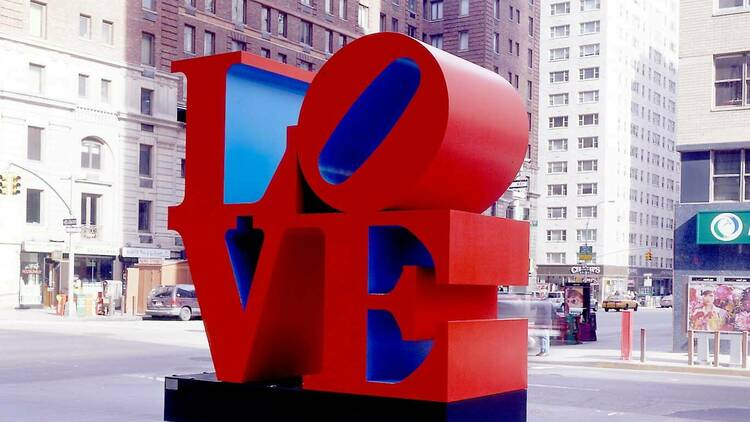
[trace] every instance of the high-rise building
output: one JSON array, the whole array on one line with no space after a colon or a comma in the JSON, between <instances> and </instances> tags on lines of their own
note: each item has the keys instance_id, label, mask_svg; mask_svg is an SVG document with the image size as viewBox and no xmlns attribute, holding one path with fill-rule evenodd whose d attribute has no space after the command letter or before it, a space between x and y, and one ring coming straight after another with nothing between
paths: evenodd
<instances>
[{"instance_id":1,"label":"high-rise building","mask_svg":"<svg viewBox=\"0 0 750 422\"><path fill-rule=\"evenodd\" d=\"M678 6L676 0L630 1L582 0L542 0L541 24L539 180L541 194L539 201L539 231L537 239L537 268L540 284L549 287L575 281L592 281L592 294L600 299L618 291L650 295L663 295L671 292L673 252L674 203L679 190L677 156L674 148L677 70Z\"/></svg>"},{"instance_id":2,"label":"high-rise building","mask_svg":"<svg viewBox=\"0 0 750 422\"><path fill-rule=\"evenodd\" d=\"M726 313L728 303L739 313L750 310L750 257L748 229L750 224L750 142L747 135L750 116L750 38L742 34L750 35L750 3L746 0L724 0L718 1L682 0L680 22L680 64L677 147L682 170L680 200L676 210L673 345L675 351L686 350L687 321L693 320L693 329L720 330L734 330L733 315ZM715 299L716 307L725 309L716 312L712 323L695 317L705 298ZM726 288L717 291L717 284L725 284ZM693 293L688 296L689 286Z\"/></svg>"}]
</instances>

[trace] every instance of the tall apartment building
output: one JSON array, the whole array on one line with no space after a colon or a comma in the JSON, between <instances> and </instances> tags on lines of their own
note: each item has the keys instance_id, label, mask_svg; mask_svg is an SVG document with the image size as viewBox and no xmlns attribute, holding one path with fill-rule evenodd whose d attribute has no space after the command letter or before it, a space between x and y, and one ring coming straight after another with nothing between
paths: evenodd
<instances>
[{"instance_id":1,"label":"tall apartment building","mask_svg":"<svg viewBox=\"0 0 750 422\"><path fill-rule=\"evenodd\" d=\"M703 289L712 291L717 283L737 286L748 295L747 282L750 277L750 258L748 229L750 224L750 142L747 135L750 116L750 69L748 65L750 58L750 3L746 0L722 0L718 1L682 0L680 30L680 88L677 143L682 171L680 199L676 212L675 285L674 297L673 346L675 351L686 349L688 285L698 283L698 295Z\"/></svg>"},{"instance_id":2,"label":"tall apartment building","mask_svg":"<svg viewBox=\"0 0 750 422\"><path fill-rule=\"evenodd\" d=\"M600 299L617 291L661 295L672 292L674 205L679 190L677 156L675 150L675 111L676 107L678 6L676 0L570 0L543 0L541 21L540 118L540 220L537 247L539 283L545 287L583 279L592 280L593 294ZM588 274L581 274L583 262L588 265ZM585 262L578 258L582 246L585 253Z\"/></svg>"}]
</instances>

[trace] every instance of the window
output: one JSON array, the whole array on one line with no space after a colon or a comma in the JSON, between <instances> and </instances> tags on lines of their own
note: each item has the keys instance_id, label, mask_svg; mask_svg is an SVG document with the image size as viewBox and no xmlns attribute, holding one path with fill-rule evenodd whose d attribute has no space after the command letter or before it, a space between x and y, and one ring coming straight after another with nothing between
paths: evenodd
<instances>
[{"instance_id":1,"label":"window","mask_svg":"<svg viewBox=\"0 0 750 422\"><path fill-rule=\"evenodd\" d=\"M532 49L528 49L527 56L527 65L529 68L533 68L533 51Z\"/></svg>"},{"instance_id":2,"label":"window","mask_svg":"<svg viewBox=\"0 0 750 422\"><path fill-rule=\"evenodd\" d=\"M713 151L713 201L740 201L740 176L742 164L742 154L740 150L732 150L728 151Z\"/></svg>"},{"instance_id":3,"label":"window","mask_svg":"<svg viewBox=\"0 0 750 422\"><path fill-rule=\"evenodd\" d=\"M730 9L741 8L745 6L746 0L718 0L716 5L718 9L722 10L723 9Z\"/></svg>"},{"instance_id":4,"label":"window","mask_svg":"<svg viewBox=\"0 0 750 422\"><path fill-rule=\"evenodd\" d=\"M155 11L155 8L156 0L142 0L142 8L149 10Z\"/></svg>"},{"instance_id":5,"label":"window","mask_svg":"<svg viewBox=\"0 0 750 422\"><path fill-rule=\"evenodd\" d=\"M579 103L585 104L586 103L595 103L599 101L599 91L597 90L592 90L588 91L583 91L579 92Z\"/></svg>"},{"instance_id":6,"label":"window","mask_svg":"<svg viewBox=\"0 0 750 422\"><path fill-rule=\"evenodd\" d=\"M599 56L600 52L600 45L597 43L595 44L582 45L578 48L580 48L580 57L586 57Z\"/></svg>"},{"instance_id":7,"label":"window","mask_svg":"<svg viewBox=\"0 0 750 422\"><path fill-rule=\"evenodd\" d=\"M579 69L579 79L582 80L590 80L599 79L599 67L590 67L586 68L583 68Z\"/></svg>"},{"instance_id":8,"label":"window","mask_svg":"<svg viewBox=\"0 0 750 422\"><path fill-rule=\"evenodd\" d=\"M411 25L407 25L407 35L413 38L415 38L417 37L416 32L416 27L415 27Z\"/></svg>"},{"instance_id":9,"label":"window","mask_svg":"<svg viewBox=\"0 0 750 422\"><path fill-rule=\"evenodd\" d=\"M566 196L567 194L567 185L565 184L551 184L547 186L547 192L548 196L552 197L559 196Z\"/></svg>"},{"instance_id":10,"label":"window","mask_svg":"<svg viewBox=\"0 0 750 422\"><path fill-rule=\"evenodd\" d=\"M309 6L307 7L312 7L312 0L300 0L300 2L304 5Z\"/></svg>"},{"instance_id":11,"label":"window","mask_svg":"<svg viewBox=\"0 0 750 422\"><path fill-rule=\"evenodd\" d=\"M204 31L204 55L211 55L215 54L215 33L208 31Z\"/></svg>"},{"instance_id":12,"label":"window","mask_svg":"<svg viewBox=\"0 0 750 422\"><path fill-rule=\"evenodd\" d=\"M559 128L568 127L568 116L554 116L549 118L549 128Z\"/></svg>"},{"instance_id":13,"label":"window","mask_svg":"<svg viewBox=\"0 0 750 422\"><path fill-rule=\"evenodd\" d=\"M577 171L580 172L590 172L597 171L598 169L598 160L579 160L577 164Z\"/></svg>"},{"instance_id":14,"label":"window","mask_svg":"<svg viewBox=\"0 0 750 422\"><path fill-rule=\"evenodd\" d=\"M566 173L567 171L567 162L565 161L556 161L552 162L549 162L547 166L547 173L551 174L555 174Z\"/></svg>"},{"instance_id":15,"label":"window","mask_svg":"<svg viewBox=\"0 0 750 422\"><path fill-rule=\"evenodd\" d=\"M346 20L348 15L347 8L347 0L339 0L339 18L343 20Z\"/></svg>"},{"instance_id":16,"label":"window","mask_svg":"<svg viewBox=\"0 0 750 422\"><path fill-rule=\"evenodd\" d=\"M558 83L567 82L569 79L569 71L565 70L563 71L558 71L550 72L550 83Z\"/></svg>"},{"instance_id":17,"label":"window","mask_svg":"<svg viewBox=\"0 0 750 422\"><path fill-rule=\"evenodd\" d=\"M102 38L103 42L107 44L112 45L114 40L114 34L113 23L108 21L102 21Z\"/></svg>"},{"instance_id":18,"label":"window","mask_svg":"<svg viewBox=\"0 0 750 422\"><path fill-rule=\"evenodd\" d=\"M324 9L327 14L332 15L334 14L333 9L333 0L325 0L324 3Z\"/></svg>"},{"instance_id":19,"label":"window","mask_svg":"<svg viewBox=\"0 0 750 422\"><path fill-rule=\"evenodd\" d=\"M300 38L300 42L309 46L312 46L312 36L313 36L312 32L313 30L312 23L305 21L301 21Z\"/></svg>"},{"instance_id":20,"label":"window","mask_svg":"<svg viewBox=\"0 0 750 422\"><path fill-rule=\"evenodd\" d=\"M563 47L565 48L560 48L550 49L550 61L556 61L565 60L569 59L569 48L567 47Z\"/></svg>"},{"instance_id":21,"label":"window","mask_svg":"<svg viewBox=\"0 0 750 422\"><path fill-rule=\"evenodd\" d=\"M598 137L596 136L591 136L589 137L579 137L578 140L578 147L579 149L583 149L598 148Z\"/></svg>"},{"instance_id":22,"label":"window","mask_svg":"<svg viewBox=\"0 0 750 422\"><path fill-rule=\"evenodd\" d=\"M85 139L82 141L81 160L81 167L88 169L101 169L101 143L94 140L89 139Z\"/></svg>"},{"instance_id":23,"label":"window","mask_svg":"<svg viewBox=\"0 0 750 422\"><path fill-rule=\"evenodd\" d=\"M334 40L333 31L329 30L325 30L325 52L327 53L331 53L333 52L334 44Z\"/></svg>"},{"instance_id":24,"label":"window","mask_svg":"<svg viewBox=\"0 0 750 422\"><path fill-rule=\"evenodd\" d=\"M568 147L568 140L563 138L564 139L552 139L548 140L548 150L551 151L567 151Z\"/></svg>"},{"instance_id":25,"label":"window","mask_svg":"<svg viewBox=\"0 0 750 422\"><path fill-rule=\"evenodd\" d=\"M184 52L186 53L195 54L195 27L188 25L184 25Z\"/></svg>"},{"instance_id":26,"label":"window","mask_svg":"<svg viewBox=\"0 0 750 422\"><path fill-rule=\"evenodd\" d=\"M554 229L556 230L547 230L546 233L546 240L549 242L565 242L567 239L566 230Z\"/></svg>"},{"instance_id":27,"label":"window","mask_svg":"<svg viewBox=\"0 0 750 422\"><path fill-rule=\"evenodd\" d=\"M277 24L277 31L279 36L286 38L287 36L287 14L285 13L280 12L278 13Z\"/></svg>"},{"instance_id":28,"label":"window","mask_svg":"<svg viewBox=\"0 0 750 422\"><path fill-rule=\"evenodd\" d=\"M37 161L42 161L42 133L43 129L37 127L27 126L27 159Z\"/></svg>"},{"instance_id":29,"label":"window","mask_svg":"<svg viewBox=\"0 0 750 422\"><path fill-rule=\"evenodd\" d=\"M493 35L493 49L494 53L498 54L500 53L500 49L499 44L500 34L496 32Z\"/></svg>"},{"instance_id":30,"label":"window","mask_svg":"<svg viewBox=\"0 0 750 422\"><path fill-rule=\"evenodd\" d=\"M750 84L750 77L747 70L748 55L733 55L729 56L717 56L714 61L715 71L715 104L717 107L728 106L739 106L743 105L743 97L747 98L745 104L750 104L750 94L743 95L743 88L747 93L749 90L743 86L743 80L746 80L746 84Z\"/></svg>"},{"instance_id":31,"label":"window","mask_svg":"<svg viewBox=\"0 0 750 422\"><path fill-rule=\"evenodd\" d=\"M546 255L547 263L550 264L565 264L566 262L566 254L563 252L547 252Z\"/></svg>"},{"instance_id":32,"label":"window","mask_svg":"<svg viewBox=\"0 0 750 422\"><path fill-rule=\"evenodd\" d=\"M88 83L89 75L79 74L78 77L78 96L82 98L83 98L87 97L88 91Z\"/></svg>"},{"instance_id":33,"label":"window","mask_svg":"<svg viewBox=\"0 0 750 422\"><path fill-rule=\"evenodd\" d=\"M153 93L155 92L151 89L141 88L140 99L140 108L141 114L148 115L152 115L153 112L152 107Z\"/></svg>"},{"instance_id":34,"label":"window","mask_svg":"<svg viewBox=\"0 0 750 422\"><path fill-rule=\"evenodd\" d=\"M567 207L548 207L547 210L547 218L550 219L566 219L567 217Z\"/></svg>"},{"instance_id":35,"label":"window","mask_svg":"<svg viewBox=\"0 0 750 422\"><path fill-rule=\"evenodd\" d=\"M298 67L305 70L309 71L313 71L314 65L313 67L313 63L303 60L299 60L299 62Z\"/></svg>"},{"instance_id":36,"label":"window","mask_svg":"<svg viewBox=\"0 0 750 422\"><path fill-rule=\"evenodd\" d=\"M366 5L359 4L358 13L358 24L361 28L366 29L370 28L369 27L369 9Z\"/></svg>"},{"instance_id":37,"label":"window","mask_svg":"<svg viewBox=\"0 0 750 422\"><path fill-rule=\"evenodd\" d=\"M513 43L512 39L508 39L508 53L511 54L513 53Z\"/></svg>"},{"instance_id":38,"label":"window","mask_svg":"<svg viewBox=\"0 0 750 422\"><path fill-rule=\"evenodd\" d=\"M565 105L569 104L569 94L567 93L562 93L558 94L551 94L549 97L549 105L552 106L558 106Z\"/></svg>"},{"instance_id":39,"label":"window","mask_svg":"<svg viewBox=\"0 0 750 422\"><path fill-rule=\"evenodd\" d=\"M196 8L196 4L197 0L185 0L185 6L187 7Z\"/></svg>"},{"instance_id":40,"label":"window","mask_svg":"<svg viewBox=\"0 0 750 422\"><path fill-rule=\"evenodd\" d=\"M577 207L577 217L580 218L596 218L597 216L598 211L597 206L581 206Z\"/></svg>"},{"instance_id":41,"label":"window","mask_svg":"<svg viewBox=\"0 0 750 422\"><path fill-rule=\"evenodd\" d=\"M595 242L597 237L596 233L596 229L581 229L577 230L577 241L582 242Z\"/></svg>"},{"instance_id":42,"label":"window","mask_svg":"<svg viewBox=\"0 0 750 422\"><path fill-rule=\"evenodd\" d=\"M460 31L459 34L459 49L460 51L464 51L469 49L469 35L468 31Z\"/></svg>"},{"instance_id":43,"label":"window","mask_svg":"<svg viewBox=\"0 0 750 422\"><path fill-rule=\"evenodd\" d=\"M151 177L152 173L152 146L145 144L139 144L139 175L143 177Z\"/></svg>"},{"instance_id":44,"label":"window","mask_svg":"<svg viewBox=\"0 0 750 422\"><path fill-rule=\"evenodd\" d=\"M500 0L494 0L493 5L493 15L495 19L500 19Z\"/></svg>"},{"instance_id":45,"label":"window","mask_svg":"<svg viewBox=\"0 0 750 422\"><path fill-rule=\"evenodd\" d=\"M231 42L231 51L246 51L247 46L245 42L232 39Z\"/></svg>"},{"instance_id":46,"label":"window","mask_svg":"<svg viewBox=\"0 0 750 422\"><path fill-rule=\"evenodd\" d=\"M442 49L443 47L443 35L441 34L432 34L430 42L433 47L434 47Z\"/></svg>"},{"instance_id":47,"label":"window","mask_svg":"<svg viewBox=\"0 0 750 422\"><path fill-rule=\"evenodd\" d=\"M32 189L26 189L26 223L35 224L41 224L41 212L42 190Z\"/></svg>"},{"instance_id":48,"label":"window","mask_svg":"<svg viewBox=\"0 0 750 422\"><path fill-rule=\"evenodd\" d=\"M205 11L211 13L216 13L216 0L206 0L205 5Z\"/></svg>"},{"instance_id":49,"label":"window","mask_svg":"<svg viewBox=\"0 0 750 422\"><path fill-rule=\"evenodd\" d=\"M278 61L282 63L287 64L287 56L286 54L278 53L277 55Z\"/></svg>"},{"instance_id":50,"label":"window","mask_svg":"<svg viewBox=\"0 0 750 422\"><path fill-rule=\"evenodd\" d=\"M460 0L459 11L459 16L465 16L469 14L469 0Z\"/></svg>"},{"instance_id":51,"label":"window","mask_svg":"<svg viewBox=\"0 0 750 422\"><path fill-rule=\"evenodd\" d=\"M265 33L271 33L271 12L270 8L263 6L261 9L261 31Z\"/></svg>"},{"instance_id":52,"label":"window","mask_svg":"<svg viewBox=\"0 0 750 422\"><path fill-rule=\"evenodd\" d=\"M151 232L151 201L138 200L138 228L139 232Z\"/></svg>"},{"instance_id":53,"label":"window","mask_svg":"<svg viewBox=\"0 0 750 422\"><path fill-rule=\"evenodd\" d=\"M79 17L79 36L87 39L91 39L91 17L86 15L81 14Z\"/></svg>"},{"instance_id":54,"label":"window","mask_svg":"<svg viewBox=\"0 0 750 422\"><path fill-rule=\"evenodd\" d=\"M386 17L385 15L381 13L380 15L379 24L379 28L380 32L386 32Z\"/></svg>"},{"instance_id":55,"label":"window","mask_svg":"<svg viewBox=\"0 0 750 422\"><path fill-rule=\"evenodd\" d=\"M569 14L570 12L570 2L560 2L558 3L554 3L550 5L551 7L551 15L556 15Z\"/></svg>"},{"instance_id":56,"label":"window","mask_svg":"<svg viewBox=\"0 0 750 422\"><path fill-rule=\"evenodd\" d=\"M85 193L81 193L81 224L88 226L96 226L98 217L98 204L100 196L95 194Z\"/></svg>"},{"instance_id":57,"label":"window","mask_svg":"<svg viewBox=\"0 0 750 422\"><path fill-rule=\"evenodd\" d=\"M577 185L577 191L578 195L594 195L598 193L598 188L597 183L581 183Z\"/></svg>"},{"instance_id":58,"label":"window","mask_svg":"<svg viewBox=\"0 0 750 422\"><path fill-rule=\"evenodd\" d=\"M562 25L554 26L550 27L550 36L552 39L568 37L570 33L570 25L565 24L567 25Z\"/></svg>"},{"instance_id":59,"label":"window","mask_svg":"<svg viewBox=\"0 0 750 422\"><path fill-rule=\"evenodd\" d=\"M111 81L106 79L101 79L100 92L100 98L101 102L106 104L110 103L111 87Z\"/></svg>"},{"instance_id":60,"label":"window","mask_svg":"<svg viewBox=\"0 0 750 422\"><path fill-rule=\"evenodd\" d=\"M580 10L582 11L599 10L601 6L600 1L601 0L581 0L580 6Z\"/></svg>"},{"instance_id":61,"label":"window","mask_svg":"<svg viewBox=\"0 0 750 422\"><path fill-rule=\"evenodd\" d=\"M438 0L440 1L434 1L430 3L430 16L431 20L436 20L443 19L443 0Z\"/></svg>"},{"instance_id":62,"label":"window","mask_svg":"<svg viewBox=\"0 0 750 422\"><path fill-rule=\"evenodd\" d=\"M29 31L31 35L42 38L46 38L46 5L32 1L30 2L29 17Z\"/></svg>"},{"instance_id":63,"label":"window","mask_svg":"<svg viewBox=\"0 0 750 422\"><path fill-rule=\"evenodd\" d=\"M232 0L232 22L247 24L246 16L247 4L246 0Z\"/></svg>"},{"instance_id":64,"label":"window","mask_svg":"<svg viewBox=\"0 0 750 422\"><path fill-rule=\"evenodd\" d=\"M399 24L398 19L394 18L392 18L391 23L391 32L399 32Z\"/></svg>"},{"instance_id":65,"label":"window","mask_svg":"<svg viewBox=\"0 0 750 422\"><path fill-rule=\"evenodd\" d=\"M579 115L579 126L585 126L598 125L599 121L598 113L592 113L588 114L583 114Z\"/></svg>"},{"instance_id":66,"label":"window","mask_svg":"<svg viewBox=\"0 0 750 422\"><path fill-rule=\"evenodd\" d=\"M44 89L44 66L29 63L29 90L36 94L41 94Z\"/></svg>"},{"instance_id":67,"label":"window","mask_svg":"<svg viewBox=\"0 0 750 422\"><path fill-rule=\"evenodd\" d=\"M535 36L534 35L534 21L532 17L529 17L528 20L528 35L531 37Z\"/></svg>"},{"instance_id":68,"label":"window","mask_svg":"<svg viewBox=\"0 0 750 422\"><path fill-rule=\"evenodd\" d=\"M591 34L600 32L600 21L596 20L598 21L594 21L584 22L580 23L580 34L583 35Z\"/></svg>"},{"instance_id":69,"label":"window","mask_svg":"<svg viewBox=\"0 0 750 422\"><path fill-rule=\"evenodd\" d=\"M141 63L150 66L154 66L155 62L154 49L154 35L146 32L142 32L141 49Z\"/></svg>"}]
</instances>

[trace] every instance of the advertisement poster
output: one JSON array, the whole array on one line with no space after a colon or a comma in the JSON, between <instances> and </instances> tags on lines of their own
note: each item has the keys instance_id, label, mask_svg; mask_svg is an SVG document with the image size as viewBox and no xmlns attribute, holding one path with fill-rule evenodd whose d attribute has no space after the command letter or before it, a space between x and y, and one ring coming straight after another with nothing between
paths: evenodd
<instances>
[{"instance_id":1,"label":"advertisement poster","mask_svg":"<svg viewBox=\"0 0 750 422\"><path fill-rule=\"evenodd\" d=\"M722 283L690 282L688 292L688 329L714 331L750 331L750 282Z\"/></svg>"}]
</instances>

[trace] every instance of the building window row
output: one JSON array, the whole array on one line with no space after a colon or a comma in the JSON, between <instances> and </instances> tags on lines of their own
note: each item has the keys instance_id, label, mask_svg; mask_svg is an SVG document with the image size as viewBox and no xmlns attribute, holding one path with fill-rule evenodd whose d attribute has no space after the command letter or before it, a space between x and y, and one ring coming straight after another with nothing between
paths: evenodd
<instances>
[{"instance_id":1,"label":"building window row","mask_svg":"<svg viewBox=\"0 0 750 422\"><path fill-rule=\"evenodd\" d=\"M598 184L594 182L589 183L581 183L577 184L577 195L594 195L598 194ZM549 184L547 187L547 196L554 197L567 196L567 184Z\"/></svg>"},{"instance_id":2,"label":"building window row","mask_svg":"<svg viewBox=\"0 0 750 422\"><path fill-rule=\"evenodd\" d=\"M578 114L578 126L595 126L599 124L599 114L597 113ZM564 115L565 116L555 116L549 117L549 128L563 128L568 127L568 116Z\"/></svg>"},{"instance_id":3,"label":"building window row","mask_svg":"<svg viewBox=\"0 0 750 422\"><path fill-rule=\"evenodd\" d=\"M600 73L598 65L594 67L579 68L579 80L584 81L600 79L599 78ZM550 72L550 83L564 83L569 81L569 70L559 70Z\"/></svg>"},{"instance_id":4,"label":"building window row","mask_svg":"<svg viewBox=\"0 0 750 422\"><path fill-rule=\"evenodd\" d=\"M598 213L597 206L577 206L576 209L576 214L577 218L581 219L596 218ZM547 218L553 220L558 220L567 219L567 207L547 207Z\"/></svg>"}]
</instances>

